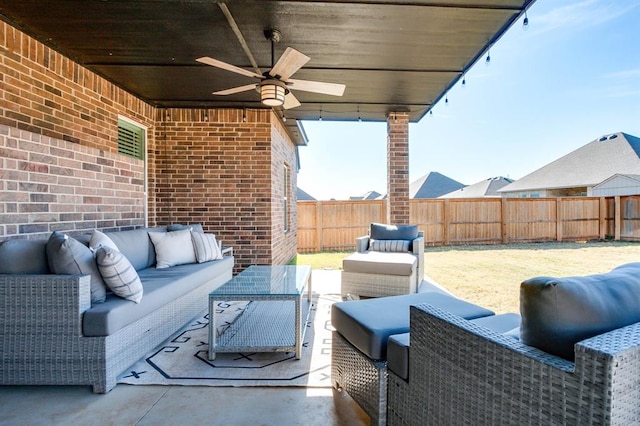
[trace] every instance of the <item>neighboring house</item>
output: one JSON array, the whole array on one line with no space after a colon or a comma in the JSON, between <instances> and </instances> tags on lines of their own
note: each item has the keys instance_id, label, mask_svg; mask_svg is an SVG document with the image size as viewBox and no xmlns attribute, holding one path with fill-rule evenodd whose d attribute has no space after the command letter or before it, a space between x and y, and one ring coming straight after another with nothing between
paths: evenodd
<instances>
[{"instance_id":1,"label":"neighboring house","mask_svg":"<svg viewBox=\"0 0 640 426\"><path fill-rule=\"evenodd\" d=\"M505 186L514 182L514 180L500 176L498 177L489 178L471 185L459 189L441 196L438 198L474 198L495 197L499 197L502 195L497 190Z\"/></svg>"},{"instance_id":2,"label":"neighboring house","mask_svg":"<svg viewBox=\"0 0 640 426\"><path fill-rule=\"evenodd\" d=\"M430 172L410 184L409 195L411 199L437 198L441 196L465 187L465 185L437 172Z\"/></svg>"},{"instance_id":3,"label":"neighboring house","mask_svg":"<svg viewBox=\"0 0 640 426\"><path fill-rule=\"evenodd\" d=\"M572 196L591 196L594 187L617 174L622 175L640 175L640 138L620 132L601 137L556 160L497 191L506 197L549 197Z\"/></svg>"},{"instance_id":4,"label":"neighboring house","mask_svg":"<svg viewBox=\"0 0 640 426\"><path fill-rule=\"evenodd\" d=\"M376 191L369 191L364 194L365 195L359 196L351 196L350 195L349 200L369 200L382 199L383 195L379 193Z\"/></svg>"},{"instance_id":5,"label":"neighboring house","mask_svg":"<svg viewBox=\"0 0 640 426\"><path fill-rule=\"evenodd\" d=\"M297 200L300 201L314 201L317 199L298 187L297 190Z\"/></svg>"},{"instance_id":6,"label":"neighboring house","mask_svg":"<svg viewBox=\"0 0 640 426\"><path fill-rule=\"evenodd\" d=\"M615 196L636 195L640 195L640 175L621 174L617 174L612 176L599 184L593 187L591 195L594 196Z\"/></svg>"}]
</instances>

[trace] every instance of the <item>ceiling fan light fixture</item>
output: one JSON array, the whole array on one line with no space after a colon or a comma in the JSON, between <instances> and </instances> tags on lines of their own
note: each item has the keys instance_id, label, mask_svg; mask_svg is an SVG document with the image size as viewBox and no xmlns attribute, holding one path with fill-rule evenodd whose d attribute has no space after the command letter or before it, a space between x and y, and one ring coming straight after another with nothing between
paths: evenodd
<instances>
[{"instance_id":1,"label":"ceiling fan light fixture","mask_svg":"<svg viewBox=\"0 0 640 426\"><path fill-rule=\"evenodd\" d=\"M286 85L281 81L274 79L264 79L260 84L260 88L261 100L262 104L267 106L272 107L282 106L285 101L285 96L288 92Z\"/></svg>"}]
</instances>

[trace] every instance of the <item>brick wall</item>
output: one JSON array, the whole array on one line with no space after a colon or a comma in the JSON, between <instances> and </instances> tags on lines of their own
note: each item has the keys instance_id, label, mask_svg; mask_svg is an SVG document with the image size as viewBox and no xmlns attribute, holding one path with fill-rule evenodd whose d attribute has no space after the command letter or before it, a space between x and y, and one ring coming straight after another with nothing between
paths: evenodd
<instances>
[{"instance_id":1,"label":"brick wall","mask_svg":"<svg viewBox=\"0 0 640 426\"><path fill-rule=\"evenodd\" d=\"M0 240L18 235L31 238L46 238L51 231L58 230L81 232L97 228L108 229L128 228L144 224L143 184L144 168L140 161L112 153L0 124L0 186L2 193L0 200Z\"/></svg>"},{"instance_id":2,"label":"brick wall","mask_svg":"<svg viewBox=\"0 0 640 426\"><path fill-rule=\"evenodd\" d=\"M282 241L281 210L282 193L281 189L283 161L293 162L291 170L295 171L295 149L274 114L266 109L247 110L237 109L158 109L154 156L157 172L152 187L155 191L155 222L159 224L180 223L202 223L206 231L214 233L226 245L233 245L238 270L252 264L285 263L295 255L295 237L293 251Z\"/></svg>"},{"instance_id":3,"label":"brick wall","mask_svg":"<svg viewBox=\"0 0 640 426\"><path fill-rule=\"evenodd\" d=\"M94 228L117 229L144 225L144 162L117 154L117 127L118 113L151 127L154 108L3 22L0 22L0 190L0 240L15 236L34 238L44 237L52 230L80 231Z\"/></svg>"},{"instance_id":4,"label":"brick wall","mask_svg":"<svg viewBox=\"0 0 640 426\"><path fill-rule=\"evenodd\" d=\"M117 121L120 114L148 128L147 139L148 218L150 226L170 223L202 223L208 232L214 232L226 245L233 245L239 270L251 264L284 263L295 255L296 237L295 189L296 185L295 147L276 116L268 109L247 110L167 109L155 108L8 25L0 21L0 190L0 240L14 237L41 238L53 230L80 231L96 228L119 229L144 225L144 162L117 154ZM285 162L291 166L290 230L286 235L282 228L282 169Z\"/></svg>"},{"instance_id":5,"label":"brick wall","mask_svg":"<svg viewBox=\"0 0 640 426\"><path fill-rule=\"evenodd\" d=\"M272 246L273 255L272 264L285 264L297 254L297 211L296 200L297 178L297 161L295 149L292 149L292 145L281 122L272 114L273 123L271 136L272 144L271 169L272 183L272 222L271 233L273 237ZM287 164L289 173L288 188L288 210L284 211L284 193L285 189L284 168ZM289 229L285 231L284 224L285 215L288 216Z\"/></svg>"}]
</instances>

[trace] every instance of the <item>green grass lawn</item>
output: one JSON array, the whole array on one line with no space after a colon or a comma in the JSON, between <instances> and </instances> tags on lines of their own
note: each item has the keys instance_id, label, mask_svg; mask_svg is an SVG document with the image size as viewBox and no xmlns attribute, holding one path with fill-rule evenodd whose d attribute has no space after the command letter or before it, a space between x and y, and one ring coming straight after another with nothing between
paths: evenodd
<instances>
[{"instance_id":1,"label":"green grass lawn","mask_svg":"<svg viewBox=\"0 0 640 426\"><path fill-rule=\"evenodd\" d=\"M571 243L545 243L432 247L425 248L426 274L456 296L488 308L500 313L509 312L519 312L519 284L529 278L542 275L558 277L604 273L619 265L630 262L640 262L640 243L607 241L603 242ZM293 262L310 265L314 269L341 269L342 259L352 252L326 252L315 254L299 254Z\"/></svg>"}]
</instances>

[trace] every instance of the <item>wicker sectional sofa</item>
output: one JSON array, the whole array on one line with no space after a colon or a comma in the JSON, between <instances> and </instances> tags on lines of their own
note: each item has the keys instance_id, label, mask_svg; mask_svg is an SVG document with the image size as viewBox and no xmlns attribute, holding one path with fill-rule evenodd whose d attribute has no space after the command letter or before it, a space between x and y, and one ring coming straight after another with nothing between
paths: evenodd
<instances>
[{"instance_id":1,"label":"wicker sectional sofa","mask_svg":"<svg viewBox=\"0 0 640 426\"><path fill-rule=\"evenodd\" d=\"M156 269L156 254L148 232L168 232L166 227L106 233L136 270L145 292L139 304L108 293L103 303L91 303L91 276L50 274L46 251L47 240L9 240L0 244L0 385L92 385L94 393L106 393L114 387L119 374L197 315L207 309L207 294L231 279L234 265L233 255L202 263L183 264L162 269Z\"/></svg>"},{"instance_id":2,"label":"wicker sectional sofa","mask_svg":"<svg viewBox=\"0 0 640 426\"><path fill-rule=\"evenodd\" d=\"M373 299L338 302L332 306L332 324L335 328L332 346L332 385L346 391L370 416L372 425L468 425L472 424L529 425L617 425L640 424L640 263L628 263L602 274L558 278L542 276L526 280L520 284L520 314L513 313L496 315L486 309L456 299L450 295L431 292Z\"/></svg>"},{"instance_id":3,"label":"wicker sectional sofa","mask_svg":"<svg viewBox=\"0 0 640 426\"><path fill-rule=\"evenodd\" d=\"M410 354L406 373L389 362L387 419L389 425L438 425L489 424L512 425L621 425L640 424L640 263L630 263L618 267L607 273L587 276L558 278L550 277L537 277L524 281L520 286L521 320L516 334L463 318L431 304L418 304L410 308Z\"/></svg>"}]
</instances>

